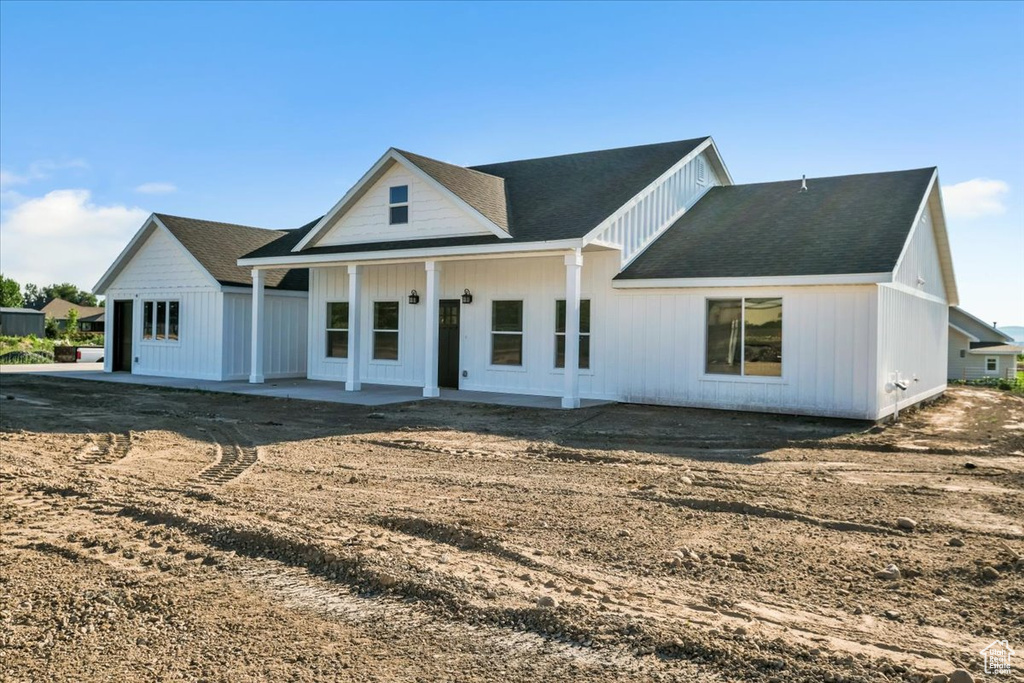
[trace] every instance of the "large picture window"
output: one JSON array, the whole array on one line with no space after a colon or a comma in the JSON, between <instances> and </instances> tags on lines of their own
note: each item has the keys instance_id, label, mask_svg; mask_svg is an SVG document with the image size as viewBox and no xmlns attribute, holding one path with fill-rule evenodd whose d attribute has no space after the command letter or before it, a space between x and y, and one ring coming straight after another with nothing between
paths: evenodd
<instances>
[{"instance_id":1,"label":"large picture window","mask_svg":"<svg viewBox=\"0 0 1024 683\"><path fill-rule=\"evenodd\" d=\"M143 301L143 339L153 341L178 341L179 335L180 302L176 301Z\"/></svg>"},{"instance_id":2,"label":"large picture window","mask_svg":"<svg viewBox=\"0 0 1024 683\"><path fill-rule=\"evenodd\" d=\"M521 366L523 354L523 301L492 301L492 340L491 361L492 365L500 365Z\"/></svg>"},{"instance_id":3,"label":"large picture window","mask_svg":"<svg viewBox=\"0 0 1024 683\"><path fill-rule=\"evenodd\" d=\"M377 360L398 360L399 348L399 302L392 301L388 302L374 302L373 358Z\"/></svg>"},{"instance_id":4,"label":"large picture window","mask_svg":"<svg viewBox=\"0 0 1024 683\"><path fill-rule=\"evenodd\" d=\"M706 373L743 376L782 376L782 298L745 298L740 299L711 299L707 300Z\"/></svg>"},{"instance_id":5,"label":"large picture window","mask_svg":"<svg viewBox=\"0 0 1024 683\"><path fill-rule=\"evenodd\" d=\"M348 302L327 302L326 340L326 356L330 358L348 358L348 326L349 306Z\"/></svg>"},{"instance_id":6,"label":"large picture window","mask_svg":"<svg viewBox=\"0 0 1024 683\"><path fill-rule=\"evenodd\" d=\"M578 367L587 370L590 366L590 357L591 308L589 300L583 299L580 303L579 348L579 360ZM566 300L556 300L555 351L555 368L565 368L566 304Z\"/></svg>"}]
</instances>

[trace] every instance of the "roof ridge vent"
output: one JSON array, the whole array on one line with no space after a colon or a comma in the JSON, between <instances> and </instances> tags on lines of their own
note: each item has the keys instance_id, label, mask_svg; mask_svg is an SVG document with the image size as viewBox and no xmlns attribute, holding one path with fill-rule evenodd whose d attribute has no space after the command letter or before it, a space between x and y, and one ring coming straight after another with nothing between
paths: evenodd
<instances>
[{"instance_id":1,"label":"roof ridge vent","mask_svg":"<svg viewBox=\"0 0 1024 683\"><path fill-rule=\"evenodd\" d=\"M806 179L806 175L802 175L802 181L801 185L800 192L807 192L808 190Z\"/></svg>"}]
</instances>

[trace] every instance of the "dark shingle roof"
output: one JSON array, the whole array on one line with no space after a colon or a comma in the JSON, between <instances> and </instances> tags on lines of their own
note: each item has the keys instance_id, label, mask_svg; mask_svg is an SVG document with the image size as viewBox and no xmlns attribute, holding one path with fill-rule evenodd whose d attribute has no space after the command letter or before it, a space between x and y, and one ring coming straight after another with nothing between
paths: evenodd
<instances>
[{"instance_id":1,"label":"dark shingle roof","mask_svg":"<svg viewBox=\"0 0 1024 683\"><path fill-rule=\"evenodd\" d=\"M810 179L807 192L800 192L801 180L719 187L712 189L615 278L626 279L745 277L871 273L893 271L935 168Z\"/></svg>"},{"instance_id":2,"label":"dark shingle roof","mask_svg":"<svg viewBox=\"0 0 1024 683\"><path fill-rule=\"evenodd\" d=\"M404 151L396 150L469 204L510 233L512 239L484 236L444 238L397 242L391 241L303 249L302 254L349 253L395 249L440 248L451 246L558 240L582 237L708 138L702 137L687 140L500 163L463 168ZM288 256L304 235L291 235L246 254L246 258ZM499 220L503 207L507 218ZM499 193L499 181L504 189Z\"/></svg>"},{"instance_id":3,"label":"dark shingle roof","mask_svg":"<svg viewBox=\"0 0 1024 683\"><path fill-rule=\"evenodd\" d=\"M510 232L517 241L536 241L578 238L584 236L683 157L709 138L702 138L475 166L471 169L504 179L508 202Z\"/></svg>"},{"instance_id":4,"label":"dark shingle roof","mask_svg":"<svg viewBox=\"0 0 1024 683\"><path fill-rule=\"evenodd\" d=\"M396 150L414 164L457 196L504 230L508 229L505 183L502 178L475 170L439 161L413 153L401 150Z\"/></svg>"},{"instance_id":5,"label":"dark shingle roof","mask_svg":"<svg viewBox=\"0 0 1024 683\"><path fill-rule=\"evenodd\" d=\"M237 260L247 253L282 238L292 237L298 230L273 230L159 214L154 214L178 240L221 285L252 287L251 268L237 266ZM308 291L308 269L267 270L266 287L274 289Z\"/></svg>"}]
</instances>

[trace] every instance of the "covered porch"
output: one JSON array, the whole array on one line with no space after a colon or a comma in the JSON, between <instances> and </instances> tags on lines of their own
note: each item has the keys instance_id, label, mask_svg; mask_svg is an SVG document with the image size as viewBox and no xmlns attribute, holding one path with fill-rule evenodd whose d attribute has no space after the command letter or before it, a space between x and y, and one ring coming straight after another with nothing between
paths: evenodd
<instances>
[{"instance_id":1,"label":"covered porch","mask_svg":"<svg viewBox=\"0 0 1024 683\"><path fill-rule=\"evenodd\" d=\"M310 261L308 379L343 383L345 392L355 398L370 385L386 387L403 396L491 402L488 398L502 396L502 405L573 408L581 407L581 305L595 295L595 286L583 283L584 253L581 248L524 251L520 253L433 254L411 258L376 258L361 260L353 253ZM263 361L267 336L264 292L265 271L280 266L276 263L253 267L251 385L265 383ZM614 398L594 395L588 356L584 371L585 394L595 399ZM612 265L611 250L587 251L588 260L599 254ZM589 316L583 350L589 355Z\"/></svg>"},{"instance_id":2,"label":"covered porch","mask_svg":"<svg viewBox=\"0 0 1024 683\"><path fill-rule=\"evenodd\" d=\"M128 384L254 396L260 396L315 401L372 407L393 405L423 400L422 390L417 387L371 384L362 384L360 391L347 391L336 382L304 379L278 379L256 384L245 381L198 380L150 376L126 373L104 373L102 363L34 365L0 365L0 374L27 374L121 384ZM517 394L440 389L438 398L449 401L515 407L552 409L561 408L560 398ZM590 407L608 403L595 400L583 400L580 407Z\"/></svg>"}]
</instances>

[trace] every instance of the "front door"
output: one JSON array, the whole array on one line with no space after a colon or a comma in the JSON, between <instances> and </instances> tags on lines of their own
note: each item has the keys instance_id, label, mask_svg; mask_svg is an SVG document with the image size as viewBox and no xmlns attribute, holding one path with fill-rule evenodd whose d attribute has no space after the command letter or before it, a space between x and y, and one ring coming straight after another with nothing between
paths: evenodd
<instances>
[{"instance_id":1,"label":"front door","mask_svg":"<svg viewBox=\"0 0 1024 683\"><path fill-rule=\"evenodd\" d=\"M459 381L460 299L440 300L439 306L438 376L438 383L440 387L459 389Z\"/></svg>"},{"instance_id":2,"label":"front door","mask_svg":"<svg viewBox=\"0 0 1024 683\"><path fill-rule=\"evenodd\" d=\"M133 327L132 322L133 300L114 301L114 322L112 332L112 348L113 352L112 367L114 371L132 372L132 335Z\"/></svg>"}]
</instances>

